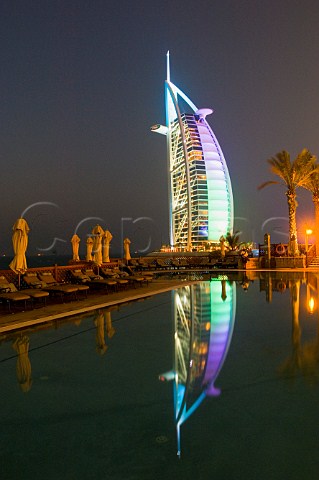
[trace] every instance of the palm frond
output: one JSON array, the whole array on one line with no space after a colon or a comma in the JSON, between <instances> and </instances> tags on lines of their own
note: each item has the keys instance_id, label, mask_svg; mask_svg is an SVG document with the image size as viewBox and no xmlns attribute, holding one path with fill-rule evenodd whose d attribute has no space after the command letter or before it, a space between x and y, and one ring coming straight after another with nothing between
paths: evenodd
<instances>
[{"instance_id":1,"label":"palm frond","mask_svg":"<svg viewBox=\"0 0 319 480\"><path fill-rule=\"evenodd\" d=\"M293 173L292 180L296 187L301 187L307 184L314 172L318 170L318 166L316 164L316 157L310 153L309 149L303 149L293 162Z\"/></svg>"},{"instance_id":2,"label":"palm frond","mask_svg":"<svg viewBox=\"0 0 319 480\"><path fill-rule=\"evenodd\" d=\"M312 194L317 195L319 194L319 165L314 165L311 173L309 177L302 187L306 189L312 193Z\"/></svg>"},{"instance_id":3,"label":"palm frond","mask_svg":"<svg viewBox=\"0 0 319 480\"><path fill-rule=\"evenodd\" d=\"M284 151L277 153L277 155L267 160L270 165L270 169L272 173L280 177L284 181L286 185L289 185L289 183L291 175L291 167L290 154L286 151L282 150Z\"/></svg>"},{"instance_id":4,"label":"palm frond","mask_svg":"<svg viewBox=\"0 0 319 480\"><path fill-rule=\"evenodd\" d=\"M240 242L239 240L241 232L239 232L238 230L234 232L227 232L225 239L227 243L229 248L233 251L238 249L243 242Z\"/></svg>"},{"instance_id":5,"label":"palm frond","mask_svg":"<svg viewBox=\"0 0 319 480\"><path fill-rule=\"evenodd\" d=\"M260 190L269 185L276 184L280 184L280 182L276 181L268 181L266 182L265 182L259 186L258 185L257 190Z\"/></svg>"},{"instance_id":6,"label":"palm frond","mask_svg":"<svg viewBox=\"0 0 319 480\"><path fill-rule=\"evenodd\" d=\"M316 158L308 149L304 148L292 162L289 153L284 150L280 152L274 157L267 160L270 165L270 171L275 175L282 179L289 191L294 192L299 187L309 188L315 172L319 172L319 167L316 163ZM268 184L268 181L260 187L262 188Z\"/></svg>"}]
</instances>

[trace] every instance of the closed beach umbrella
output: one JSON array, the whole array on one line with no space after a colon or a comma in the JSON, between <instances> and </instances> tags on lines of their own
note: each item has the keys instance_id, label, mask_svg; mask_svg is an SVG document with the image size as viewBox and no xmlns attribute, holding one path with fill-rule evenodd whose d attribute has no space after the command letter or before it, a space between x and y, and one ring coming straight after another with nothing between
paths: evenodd
<instances>
[{"instance_id":1,"label":"closed beach umbrella","mask_svg":"<svg viewBox=\"0 0 319 480\"><path fill-rule=\"evenodd\" d=\"M102 245L102 255L103 263L107 263L110 262L109 253L110 243L113 237L111 233L107 230L104 233Z\"/></svg>"},{"instance_id":2,"label":"closed beach umbrella","mask_svg":"<svg viewBox=\"0 0 319 480\"><path fill-rule=\"evenodd\" d=\"M31 365L28 354L29 346L29 338L25 335L16 339L12 346L16 351L18 353L16 369L18 382L22 391L27 392L31 389L32 382L31 375Z\"/></svg>"},{"instance_id":3,"label":"closed beach umbrella","mask_svg":"<svg viewBox=\"0 0 319 480\"><path fill-rule=\"evenodd\" d=\"M108 338L112 338L115 333L115 330L112 324L111 312L110 309L109 309L104 312L104 313L106 324L106 330Z\"/></svg>"},{"instance_id":4,"label":"closed beach umbrella","mask_svg":"<svg viewBox=\"0 0 319 480\"><path fill-rule=\"evenodd\" d=\"M78 261L80 260L79 255L79 250L80 238L77 236L79 235L74 234L72 237L71 242L72 246L73 258L74 261Z\"/></svg>"},{"instance_id":5,"label":"closed beach umbrella","mask_svg":"<svg viewBox=\"0 0 319 480\"><path fill-rule=\"evenodd\" d=\"M15 223L13 227L13 234L12 238L13 248L15 256L9 266L14 272L18 274L20 273L24 274L27 269L27 265L25 253L26 253L28 242L28 234L30 230L28 225L25 219L19 218Z\"/></svg>"},{"instance_id":6,"label":"closed beach umbrella","mask_svg":"<svg viewBox=\"0 0 319 480\"><path fill-rule=\"evenodd\" d=\"M127 261L131 259L130 251L130 247L131 241L127 238L125 238L123 242L124 244L124 259Z\"/></svg>"},{"instance_id":7,"label":"closed beach umbrella","mask_svg":"<svg viewBox=\"0 0 319 480\"><path fill-rule=\"evenodd\" d=\"M104 234L104 232L101 226L97 225L93 228L92 232L93 238L93 258L95 263L99 266L102 264L102 238Z\"/></svg>"},{"instance_id":8,"label":"closed beach umbrella","mask_svg":"<svg viewBox=\"0 0 319 480\"><path fill-rule=\"evenodd\" d=\"M99 311L99 312L94 321L94 322L96 326L96 351L101 355L103 355L106 351L107 350L107 346L105 340L105 335L104 316L103 311Z\"/></svg>"},{"instance_id":9,"label":"closed beach umbrella","mask_svg":"<svg viewBox=\"0 0 319 480\"><path fill-rule=\"evenodd\" d=\"M86 257L86 261L88 261L88 262L93 260L92 256L93 244L93 239L90 237L88 237L86 243L87 250Z\"/></svg>"}]
</instances>

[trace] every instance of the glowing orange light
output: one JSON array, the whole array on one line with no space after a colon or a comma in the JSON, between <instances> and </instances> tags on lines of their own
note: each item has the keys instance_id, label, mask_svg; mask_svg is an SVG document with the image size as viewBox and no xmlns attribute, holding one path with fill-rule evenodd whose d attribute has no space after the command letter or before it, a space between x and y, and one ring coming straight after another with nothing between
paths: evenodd
<instances>
[{"instance_id":1,"label":"glowing orange light","mask_svg":"<svg viewBox=\"0 0 319 480\"><path fill-rule=\"evenodd\" d=\"M308 250L308 240L309 234L310 236L313 232L312 229L306 229L305 236L305 250L307 254Z\"/></svg>"},{"instance_id":2,"label":"glowing orange light","mask_svg":"<svg viewBox=\"0 0 319 480\"><path fill-rule=\"evenodd\" d=\"M314 311L314 306L315 302L313 297L310 297L308 301L308 311L311 315Z\"/></svg>"}]
</instances>

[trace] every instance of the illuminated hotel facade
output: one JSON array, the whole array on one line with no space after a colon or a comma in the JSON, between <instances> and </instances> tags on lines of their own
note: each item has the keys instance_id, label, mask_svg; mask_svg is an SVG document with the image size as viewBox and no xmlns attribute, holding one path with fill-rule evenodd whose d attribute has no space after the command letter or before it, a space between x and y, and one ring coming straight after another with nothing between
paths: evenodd
<instances>
[{"instance_id":1,"label":"illuminated hotel facade","mask_svg":"<svg viewBox=\"0 0 319 480\"><path fill-rule=\"evenodd\" d=\"M170 81L169 53L167 53L167 76L165 87L166 126L158 125L153 126L150 130L166 135L167 139L169 183L169 194L170 242L171 246L188 251L202 249L206 243L219 243L220 237L233 229L233 197L230 177L224 156L215 135L206 120L206 116L212 113L212 109L198 109L184 93ZM180 104L186 104L190 112L182 112Z\"/></svg>"}]
</instances>

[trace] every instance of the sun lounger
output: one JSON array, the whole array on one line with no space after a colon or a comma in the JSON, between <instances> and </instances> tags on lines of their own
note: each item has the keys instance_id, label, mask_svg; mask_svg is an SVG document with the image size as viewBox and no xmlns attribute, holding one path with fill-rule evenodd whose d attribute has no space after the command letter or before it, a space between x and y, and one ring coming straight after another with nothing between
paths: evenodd
<instances>
[{"instance_id":1,"label":"sun lounger","mask_svg":"<svg viewBox=\"0 0 319 480\"><path fill-rule=\"evenodd\" d=\"M132 259L128 261L128 266L132 267L135 270L149 270L151 267L149 263L144 260L140 259Z\"/></svg>"},{"instance_id":2,"label":"sun lounger","mask_svg":"<svg viewBox=\"0 0 319 480\"><path fill-rule=\"evenodd\" d=\"M176 269L180 268L180 263L179 259L174 259L172 260L171 261L171 266Z\"/></svg>"},{"instance_id":3,"label":"sun lounger","mask_svg":"<svg viewBox=\"0 0 319 480\"><path fill-rule=\"evenodd\" d=\"M189 265L186 259L173 259L171 262L171 266L177 269L185 268L189 268Z\"/></svg>"},{"instance_id":4,"label":"sun lounger","mask_svg":"<svg viewBox=\"0 0 319 480\"><path fill-rule=\"evenodd\" d=\"M49 292L41 288L41 284L36 274L37 273L28 273L23 276L24 281L27 286L27 288L23 288L21 291L24 293L28 294L34 299L38 299L38 300L42 299L43 303L46 304L46 300L49 296Z\"/></svg>"},{"instance_id":5,"label":"sun lounger","mask_svg":"<svg viewBox=\"0 0 319 480\"><path fill-rule=\"evenodd\" d=\"M152 281L155 273L149 270L143 270L139 275L128 265L122 265L122 271L126 272L131 276L142 276L147 282L148 283Z\"/></svg>"},{"instance_id":6,"label":"sun lounger","mask_svg":"<svg viewBox=\"0 0 319 480\"><path fill-rule=\"evenodd\" d=\"M49 293L43 290L42 290L35 288L22 288L24 289L18 291L14 284L8 282L6 278L7 285L11 292L20 293L30 296L32 300L42 300L44 304L46 303L46 299L49 295ZM1 281L4 282L4 280Z\"/></svg>"},{"instance_id":7,"label":"sun lounger","mask_svg":"<svg viewBox=\"0 0 319 480\"><path fill-rule=\"evenodd\" d=\"M115 280L116 279L108 278L109 279L104 278L100 275L98 275L92 270L94 269L86 269L82 272L90 279L88 283L94 287L99 288L106 288L107 290L111 289L113 290L117 290L118 284Z\"/></svg>"},{"instance_id":8,"label":"sun lounger","mask_svg":"<svg viewBox=\"0 0 319 480\"><path fill-rule=\"evenodd\" d=\"M167 261L165 260L161 258L157 258L156 261L156 267L160 269L170 269L171 267L170 263L167 263ZM170 260L168 260L168 262L170 262Z\"/></svg>"},{"instance_id":9,"label":"sun lounger","mask_svg":"<svg viewBox=\"0 0 319 480\"><path fill-rule=\"evenodd\" d=\"M76 269L71 271L71 275L76 282L79 283L84 284L89 282L90 281L90 277L86 274L81 271L80 269Z\"/></svg>"},{"instance_id":10,"label":"sun lounger","mask_svg":"<svg viewBox=\"0 0 319 480\"><path fill-rule=\"evenodd\" d=\"M86 296L89 289L89 287L88 283L90 282L90 278L86 275L79 269L77 269L71 271L71 275L73 278L79 290L86 293Z\"/></svg>"},{"instance_id":11,"label":"sun lounger","mask_svg":"<svg viewBox=\"0 0 319 480\"><path fill-rule=\"evenodd\" d=\"M56 282L56 281L51 273L45 273L41 275L39 275L39 276L41 280L47 283L49 282L49 286L59 286L63 288L66 292L67 293L72 289L76 289L78 293L79 292L85 293L86 297L89 290L89 286L84 284L61 283Z\"/></svg>"},{"instance_id":12,"label":"sun lounger","mask_svg":"<svg viewBox=\"0 0 319 480\"><path fill-rule=\"evenodd\" d=\"M41 284L41 288L47 291L52 294L56 294L60 295L63 301L65 296L73 296L74 299L77 299L77 293L79 289L77 285L67 284L62 284L56 281L51 272L45 272L37 276Z\"/></svg>"},{"instance_id":13,"label":"sun lounger","mask_svg":"<svg viewBox=\"0 0 319 480\"><path fill-rule=\"evenodd\" d=\"M238 256L226 256L225 258L218 261L214 264L214 267L221 269L224 268L238 268Z\"/></svg>"},{"instance_id":14,"label":"sun lounger","mask_svg":"<svg viewBox=\"0 0 319 480\"><path fill-rule=\"evenodd\" d=\"M91 280L103 280L103 277L100 275L96 274L92 268L88 268L90 269L85 269L83 270L83 274L87 276Z\"/></svg>"},{"instance_id":15,"label":"sun lounger","mask_svg":"<svg viewBox=\"0 0 319 480\"><path fill-rule=\"evenodd\" d=\"M182 258L181 260L180 258L180 267L185 268L190 268L190 266L188 260L186 258Z\"/></svg>"},{"instance_id":16,"label":"sun lounger","mask_svg":"<svg viewBox=\"0 0 319 480\"><path fill-rule=\"evenodd\" d=\"M139 266L138 260L136 259L131 259L128 261L128 265L132 267L134 267L134 268Z\"/></svg>"},{"instance_id":17,"label":"sun lounger","mask_svg":"<svg viewBox=\"0 0 319 480\"><path fill-rule=\"evenodd\" d=\"M150 262L140 259L138 261L139 268L144 271L144 270L148 270L153 267L155 266L153 262Z\"/></svg>"},{"instance_id":18,"label":"sun lounger","mask_svg":"<svg viewBox=\"0 0 319 480\"><path fill-rule=\"evenodd\" d=\"M3 300L8 306L9 311L11 312L11 303L24 302L24 308L27 309L27 300L31 300L31 296L27 294L19 292L16 288L14 284L9 282L4 276L0 276L0 300Z\"/></svg>"},{"instance_id":19,"label":"sun lounger","mask_svg":"<svg viewBox=\"0 0 319 480\"><path fill-rule=\"evenodd\" d=\"M111 269L101 268L101 271L105 279L115 281L117 282L118 287L122 288L126 288L127 287L129 283L128 279L124 278L119 269Z\"/></svg>"},{"instance_id":20,"label":"sun lounger","mask_svg":"<svg viewBox=\"0 0 319 480\"><path fill-rule=\"evenodd\" d=\"M136 287L136 284L142 285L143 284L148 284L153 278L153 273L151 272L145 272L138 274L138 272L134 272L130 266L122 265L120 270L119 271L120 275L127 280Z\"/></svg>"},{"instance_id":21,"label":"sun lounger","mask_svg":"<svg viewBox=\"0 0 319 480\"><path fill-rule=\"evenodd\" d=\"M23 276L23 280L27 286L33 289L41 289L42 285L42 283L39 279L37 275L38 274L31 272L33 273L27 273Z\"/></svg>"}]
</instances>

